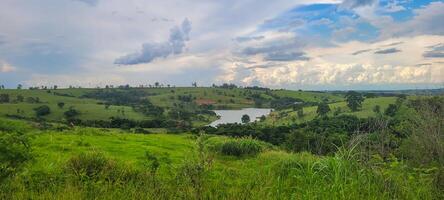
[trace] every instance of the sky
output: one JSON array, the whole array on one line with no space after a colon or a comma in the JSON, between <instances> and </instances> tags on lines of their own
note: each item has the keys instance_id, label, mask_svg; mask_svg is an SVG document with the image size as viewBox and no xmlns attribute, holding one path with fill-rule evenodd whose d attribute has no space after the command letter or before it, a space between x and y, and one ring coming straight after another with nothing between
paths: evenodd
<instances>
[{"instance_id":1,"label":"sky","mask_svg":"<svg viewBox=\"0 0 444 200\"><path fill-rule=\"evenodd\" d=\"M94 87L100 86L129 84L135 86L152 84L157 82L179 86L191 86L192 81L201 86L209 86L213 84L232 83L243 86L314 90L379 90L402 89L427 89L444 87L444 1L440 0L223 0L164 0L160 1L148 0L1 0L0 5L0 84L13 89L20 83L26 87L46 85Z\"/></svg>"}]
</instances>

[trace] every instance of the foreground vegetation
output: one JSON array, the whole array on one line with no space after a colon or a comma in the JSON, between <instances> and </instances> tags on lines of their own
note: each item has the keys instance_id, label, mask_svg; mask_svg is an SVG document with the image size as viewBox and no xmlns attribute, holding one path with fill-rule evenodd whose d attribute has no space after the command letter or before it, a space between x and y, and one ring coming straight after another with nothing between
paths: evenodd
<instances>
[{"instance_id":1,"label":"foreground vegetation","mask_svg":"<svg viewBox=\"0 0 444 200\"><path fill-rule=\"evenodd\" d=\"M354 146L350 149L341 148L335 155L326 157L318 156L307 153L286 153L264 143L258 142L253 139L232 139L221 137L158 134L146 135L125 134L112 131L105 133L99 130L82 128L58 133L51 131L42 131L34 132L31 142L34 159L29 161L21 172L1 182L2 199L170 199L330 199L437 199L441 193L435 185L435 170L415 169L394 158L385 162L376 157L364 163L359 161L359 154ZM231 153L239 150L246 153Z\"/></svg>"}]
</instances>

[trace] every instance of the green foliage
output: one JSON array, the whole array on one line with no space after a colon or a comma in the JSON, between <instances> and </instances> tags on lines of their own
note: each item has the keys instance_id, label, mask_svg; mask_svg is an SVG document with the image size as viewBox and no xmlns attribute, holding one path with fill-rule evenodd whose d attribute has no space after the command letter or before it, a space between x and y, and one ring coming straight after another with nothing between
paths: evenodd
<instances>
[{"instance_id":1,"label":"green foliage","mask_svg":"<svg viewBox=\"0 0 444 200\"><path fill-rule=\"evenodd\" d=\"M330 113L330 109L331 110L329 106L326 102L323 102L319 104L317 108L316 113L320 116L326 116L329 111Z\"/></svg>"},{"instance_id":2,"label":"green foliage","mask_svg":"<svg viewBox=\"0 0 444 200\"><path fill-rule=\"evenodd\" d=\"M9 94L0 94L0 103L9 103L10 99Z\"/></svg>"},{"instance_id":3,"label":"green foliage","mask_svg":"<svg viewBox=\"0 0 444 200\"><path fill-rule=\"evenodd\" d=\"M242 123L249 123L250 121L250 117L248 116L250 115L244 114L241 119Z\"/></svg>"},{"instance_id":4,"label":"green foliage","mask_svg":"<svg viewBox=\"0 0 444 200\"><path fill-rule=\"evenodd\" d=\"M64 114L67 119L71 119L75 117L80 114L79 111L78 111L75 109L71 107L70 106L69 110L64 112Z\"/></svg>"},{"instance_id":5,"label":"green foliage","mask_svg":"<svg viewBox=\"0 0 444 200\"><path fill-rule=\"evenodd\" d=\"M23 167L26 162L32 158L30 145L29 138L27 131L28 130L24 124L11 121L0 120L0 183L6 178L14 175Z\"/></svg>"},{"instance_id":6,"label":"green foliage","mask_svg":"<svg viewBox=\"0 0 444 200\"><path fill-rule=\"evenodd\" d=\"M24 101L24 97L21 95L17 95L16 99L18 103L19 102L23 102Z\"/></svg>"},{"instance_id":7,"label":"green foliage","mask_svg":"<svg viewBox=\"0 0 444 200\"><path fill-rule=\"evenodd\" d=\"M221 154L224 155L240 157L245 156L254 156L258 154L264 150L268 148L264 143L251 138L245 137L247 138L235 138L225 139L221 140L220 138L211 138L207 145L211 150Z\"/></svg>"},{"instance_id":8,"label":"green foliage","mask_svg":"<svg viewBox=\"0 0 444 200\"><path fill-rule=\"evenodd\" d=\"M51 113L50 107L46 105L44 105L34 108L35 113L37 117L39 117L47 115Z\"/></svg>"},{"instance_id":9,"label":"green foliage","mask_svg":"<svg viewBox=\"0 0 444 200\"><path fill-rule=\"evenodd\" d=\"M378 114L381 112L381 108L380 105L375 105L373 109L373 113L374 112Z\"/></svg>"},{"instance_id":10,"label":"green foliage","mask_svg":"<svg viewBox=\"0 0 444 200\"><path fill-rule=\"evenodd\" d=\"M398 106L395 104L389 104L389 105L386 109L384 113L384 114L388 116L393 117L395 116L398 110Z\"/></svg>"},{"instance_id":11,"label":"green foliage","mask_svg":"<svg viewBox=\"0 0 444 200\"><path fill-rule=\"evenodd\" d=\"M357 111L362 107L362 103L364 100L364 98L361 93L359 93L354 91L350 91L344 96L346 97L347 105L351 110L353 112Z\"/></svg>"},{"instance_id":12,"label":"green foliage","mask_svg":"<svg viewBox=\"0 0 444 200\"><path fill-rule=\"evenodd\" d=\"M64 106L66 104L63 102L58 102L57 105L61 110Z\"/></svg>"}]
</instances>

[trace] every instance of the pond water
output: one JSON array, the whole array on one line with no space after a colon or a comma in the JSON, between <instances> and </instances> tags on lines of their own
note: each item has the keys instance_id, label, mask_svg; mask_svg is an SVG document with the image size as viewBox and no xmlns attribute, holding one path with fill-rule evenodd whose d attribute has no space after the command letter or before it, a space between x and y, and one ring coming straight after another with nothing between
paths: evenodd
<instances>
[{"instance_id":1,"label":"pond water","mask_svg":"<svg viewBox=\"0 0 444 200\"><path fill-rule=\"evenodd\" d=\"M214 112L221 117L217 120L211 123L210 126L216 126L220 124L231 123L241 123L241 119L244 114L250 115L249 116L251 121L255 121L260 119L259 118L263 115L267 116L271 111L273 109L263 108L243 108L245 109L237 110L214 110Z\"/></svg>"}]
</instances>

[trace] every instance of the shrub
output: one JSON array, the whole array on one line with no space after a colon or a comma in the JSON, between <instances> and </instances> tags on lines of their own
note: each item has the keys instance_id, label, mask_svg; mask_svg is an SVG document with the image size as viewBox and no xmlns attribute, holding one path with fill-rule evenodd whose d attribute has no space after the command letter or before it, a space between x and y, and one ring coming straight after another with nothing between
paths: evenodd
<instances>
[{"instance_id":1,"label":"shrub","mask_svg":"<svg viewBox=\"0 0 444 200\"><path fill-rule=\"evenodd\" d=\"M224 140L220 140L220 138L214 138L216 139L210 138L213 139L209 141L208 144L209 149L210 149L219 153L223 155L236 156L236 157L247 156L254 156L258 154L267 148L265 143L259 141L251 138L228 138Z\"/></svg>"},{"instance_id":2,"label":"shrub","mask_svg":"<svg viewBox=\"0 0 444 200\"><path fill-rule=\"evenodd\" d=\"M44 105L40 106L36 108L34 108L35 113L36 111L36 116L39 117L44 116L50 114L50 109L47 105Z\"/></svg>"},{"instance_id":3,"label":"shrub","mask_svg":"<svg viewBox=\"0 0 444 200\"><path fill-rule=\"evenodd\" d=\"M79 111L78 111L75 109L71 107L68 111L64 112L65 117L68 119L74 118L76 116L80 114Z\"/></svg>"},{"instance_id":4,"label":"shrub","mask_svg":"<svg viewBox=\"0 0 444 200\"><path fill-rule=\"evenodd\" d=\"M65 170L68 174L72 175L82 181L86 181L91 180L95 181L98 180L104 180L110 182L115 182L121 180L131 180L138 174L136 173L126 166L125 167L121 166L115 161L107 158L104 154L96 152L89 152L87 153L82 153L78 155L71 157L68 161L65 166Z\"/></svg>"},{"instance_id":5,"label":"shrub","mask_svg":"<svg viewBox=\"0 0 444 200\"><path fill-rule=\"evenodd\" d=\"M29 136L26 132L26 128L23 124L10 121L6 121L0 120L0 181L17 173L26 162L32 158L31 153L29 142Z\"/></svg>"}]
</instances>

